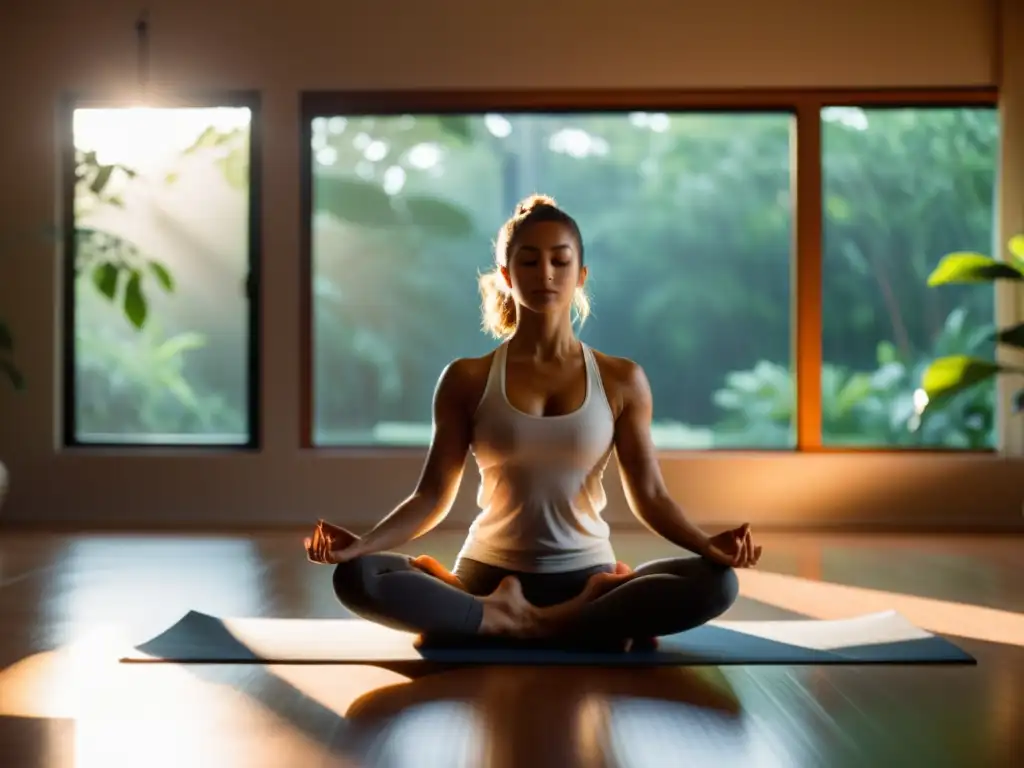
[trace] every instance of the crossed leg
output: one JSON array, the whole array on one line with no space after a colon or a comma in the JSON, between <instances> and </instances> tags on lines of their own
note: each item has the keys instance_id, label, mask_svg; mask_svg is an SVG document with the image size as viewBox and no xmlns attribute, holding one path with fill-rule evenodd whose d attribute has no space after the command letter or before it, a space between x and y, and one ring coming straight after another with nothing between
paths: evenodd
<instances>
[{"instance_id":1,"label":"crossed leg","mask_svg":"<svg viewBox=\"0 0 1024 768\"><path fill-rule=\"evenodd\" d=\"M560 630L575 636L594 638L645 640L682 632L702 625L725 613L737 599L739 591L738 577L733 569L699 557L678 557L652 561L639 566L627 578L618 580L603 588L597 585L598 596L575 605L571 601L563 606L555 606L554 611L564 611L565 615L555 615L555 623L561 625ZM597 576L598 582L609 577Z\"/></svg>"},{"instance_id":2,"label":"crossed leg","mask_svg":"<svg viewBox=\"0 0 1024 768\"><path fill-rule=\"evenodd\" d=\"M356 559L336 566L333 583L338 599L355 614L390 627L436 637L460 637L482 635L508 635L525 638L563 637L588 642L655 638L700 626L727 611L738 595L738 580L733 570L698 557L669 558L646 563L627 575L605 567L569 574L517 574L477 564L454 575L445 571L428 573L410 557L393 553L381 553ZM546 582L552 590L549 600L545 600Z\"/></svg>"}]
</instances>

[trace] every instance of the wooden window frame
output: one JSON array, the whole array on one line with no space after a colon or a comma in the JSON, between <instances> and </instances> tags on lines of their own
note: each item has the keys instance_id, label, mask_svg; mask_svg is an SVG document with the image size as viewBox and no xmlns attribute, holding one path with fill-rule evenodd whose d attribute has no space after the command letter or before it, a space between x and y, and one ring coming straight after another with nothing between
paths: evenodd
<instances>
[{"instance_id":1,"label":"wooden window frame","mask_svg":"<svg viewBox=\"0 0 1024 768\"><path fill-rule=\"evenodd\" d=\"M797 400L796 446L787 450L750 447L742 452L849 453L927 453L992 454L996 449L971 450L939 447L833 446L822 444L821 394L822 338L822 178L821 111L827 107L998 107L999 97L997 87L970 88L683 90L650 90L480 91L458 90L424 91L319 91L302 93L301 105L301 357L302 368L300 440L302 447L345 451L346 446L317 446L313 440L314 393L312 319L312 150L312 120L320 116L510 112L688 111L789 112L794 116L793 164L794 241L793 246L794 317L792 322ZM384 446L352 446L355 450L379 449Z\"/></svg>"}]
</instances>

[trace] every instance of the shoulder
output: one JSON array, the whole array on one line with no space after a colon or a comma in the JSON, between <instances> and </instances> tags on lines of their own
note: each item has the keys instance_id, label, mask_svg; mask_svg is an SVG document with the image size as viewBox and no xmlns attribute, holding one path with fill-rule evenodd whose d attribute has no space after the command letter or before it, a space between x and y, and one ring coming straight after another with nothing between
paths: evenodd
<instances>
[{"instance_id":1,"label":"shoulder","mask_svg":"<svg viewBox=\"0 0 1024 768\"><path fill-rule=\"evenodd\" d=\"M592 350L599 369L601 373L602 383L616 418L630 405L643 405L650 406L651 396L649 383L645 372L641 365L628 358L608 355L596 350Z\"/></svg>"},{"instance_id":2,"label":"shoulder","mask_svg":"<svg viewBox=\"0 0 1024 768\"><path fill-rule=\"evenodd\" d=\"M435 401L460 406L470 412L475 410L484 392L495 351L491 351L484 356L456 358L445 366L438 379L435 395Z\"/></svg>"}]
</instances>

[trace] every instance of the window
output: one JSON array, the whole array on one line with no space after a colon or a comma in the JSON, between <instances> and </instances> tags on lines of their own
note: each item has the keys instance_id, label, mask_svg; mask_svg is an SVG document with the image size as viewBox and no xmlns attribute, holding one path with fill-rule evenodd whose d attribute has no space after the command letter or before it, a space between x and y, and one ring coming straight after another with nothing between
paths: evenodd
<instances>
[{"instance_id":1,"label":"window","mask_svg":"<svg viewBox=\"0 0 1024 768\"><path fill-rule=\"evenodd\" d=\"M823 444L833 446L950 448L989 449L996 441L995 382L976 387L919 417L916 395L926 363L941 355L969 353L989 357L995 352L988 336L993 327L995 291L986 285L931 288L926 279L944 255L960 250L992 254L995 243L995 195L999 140L997 110L985 107L860 108L834 107L822 111L823 214L821 419Z\"/></svg>"},{"instance_id":2,"label":"window","mask_svg":"<svg viewBox=\"0 0 1024 768\"><path fill-rule=\"evenodd\" d=\"M79 103L70 111L66 186L68 259L65 394L65 437L67 444L248 445L254 444L257 366L255 278L252 165L252 106L233 103L183 108L111 107Z\"/></svg>"},{"instance_id":3,"label":"window","mask_svg":"<svg viewBox=\"0 0 1024 768\"><path fill-rule=\"evenodd\" d=\"M636 359L647 371L655 397L654 441L662 449L791 448L795 441L791 296L792 232L791 112L725 112L503 113L485 114L309 114L312 397L312 443L319 445L425 445L430 438L431 396L441 368L456 357L486 354L497 343L482 332L476 276L493 265L492 241L519 198L536 191L551 195L578 220L584 235L594 310L581 336L598 350Z\"/></svg>"}]
</instances>

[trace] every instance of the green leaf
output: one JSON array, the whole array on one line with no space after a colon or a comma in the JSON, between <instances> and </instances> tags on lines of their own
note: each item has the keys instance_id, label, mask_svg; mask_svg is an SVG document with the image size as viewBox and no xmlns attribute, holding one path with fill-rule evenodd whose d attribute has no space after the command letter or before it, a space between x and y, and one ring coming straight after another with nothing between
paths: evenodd
<instances>
[{"instance_id":1,"label":"green leaf","mask_svg":"<svg viewBox=\"0 0 1024 768\"><path fill-rule=\"evenodd\" d=\"M928 279L928 286L950 284L981 283L992 282L998 279L1024 280L1024 273L1012 265L981 254L968 252L955 252L944 257Z\"/></svg>"},{"instance_id":2,"label":"green leaf","mask_svg":"<svg viewBox=\"0 0 1024 768\"><path fill-rule=\"evenodd\" d=\"M185 380L180 377L169 377L163 382L168 391L172 393L180 403L188 408L198 410L199 406L198 400L193 390Z\"/></svg>"},{"instance_id":3,"label":"green leaf","mask_svg":"<svg viewBox=\"0 0 1024 768\"><path fill-rule=\"evenodd\" d=\"M161 285L168 293L173 292L174 288L174 280L168 269L160 262L151 259L148 263L150 269Z\"/></svg>"},{"instance_id":4,"label":"green leaf","mask_svg":"<svg viewBox=\"0 0 1024 768\"><path fill-rule=\"evenodd\" d=\"M893 343L886 341L881 341L877 347L877 360L879 367L891 363L897 362L899 356L896 348Z\"/></svg>"},{"instance_id":5,"label":"green leaf","mask_svg":"<svg viewBox=\"0 0 1024 768\"><path fill-rule=\"evenodd\" d=\"M398 216L392 205L390 197L378 184L357 179L321 174L315 180L314 194L315 208L329 213L340 219L357 225L369 227L392 227L400 224Z\"/></svg>"},{"instance_id":6,"label":"green leaf","mask_svg":"<svg viewBox=\"0 0 1024 768\"><path fill-rule=\"evenodd\" d=\"M207 126L203 131L190 146L181 153L188 156L206 147L216 146L218 142L218 133L214 126Z\"/></svg>"},{"instance_id":7,"label":"green leaf","mask_svg":"<svg viewBox=\"0 0 1024 768\"><path fill-rule=\"evenodd\" d=\"M23 376L13 364L8 360L0 359L0 371L6 375L14 389L18 391L24 390L25 386L25 381Z\"/></svg>"},{"instance_id":8,"label":"green leaf","mask_svg":"<svg viewBox=\"0 0 1024 768\"><path fill-rule=\"evenodd\" d=\"M997 363L963 355L957 355L940 358L932 362L923 373L921 385L929 399L929 404L941 399L945 399L974 386L1000 373L1012 370Z\"/></svg>"},{"instance_id":9,"label":"green leaf","mask_svg":"<svg viewBox=\"0 0 1024 768\"><path fill-rule=\"evenodd\" d=\"M13 352L14 343L12 334L6 322L0 320L0 351Z\"/></svg>"},{"instance_id":10,"label":"green leaf","mask_svg":"<svg viewBox=\"0 0 1024 768\"><path fill-rule=\"evenodd\" d=\"M114 167L110 165L103 165L98 168L97 173L90 186L91 191L97 195L101 193L109 181L111 177Z\"/></svg>"},{"instance_id":11,"label":"green leaf","mask_svg":"<svg viewBox=\"0 0 1024 768\"><path fill-rule=\"evenodd\" d=\"M995 337L998 342L1006 345L1024 349L1024 322L1016 325L999 331Z\"/></svg>"},{"instance_id":12,"label":"green leaf","mask_svg":"<svg viewBox=\"0 0 1024 768\"><path fill-rule=\"evenodd\" d=\"M826 210L829 218L832 222L844 222L849 221L852 216L852 207L846 199L838 195L833 194L826 197L824 201Z\"/></svg>"},{"instance_id":13,"label":"green leaf","mask_svg":"<svg viewBox=\"0 0 1024 768\"><path fill-rule=\"evenodd\" d=\"M249 152L247 147L232 150L227 156L216 161L229 185L236 189L246 189L249 183Z\"/></svg>"},{"instance_id":14,"label":"green leaf","mask_svg":"<svg viewBox=\"0 0 1024 768\"><path fill-rule=\"evenodd\" d=\"M412 223L417 227L450 237L464 237L473 233L474 227L472 218L460 208L437 198L425 196L403 196L401 200Z\"/></svg>"},{"instance_id":15,"label":"green leaf","mask_svg":"<svg viewBox=\"0 0 1024 768\"><path fill-rule=\"evenodd\" d=\"M169 360L189 350L198 349L205 347L206 341L202 335L194 333L181 333L167 340L161 344L156 351L156 358L163 360Z\"/></svg>"},{"instance_id":16,"label":"green leaf","mask_svg":"<svg viewBox=\"0 0 1024 768\"><path fill-rule=\"evenodd\" d=\"M126 286L123 306L125 315L128 319L137 329L141 329L145 323L148 311L147 303L142 290L141 273L137 271L132 271Z\"/></svg>"},{"instance_id":17,"label":"green leaf","mask_svg":"<svg viewBox=\"0 0 1024 768\"><path fill-rule=\"evenodd\" d=\"M871 394L873 387L871 376L866 374L852 374L839 392L835 405L840 415L844 415L851 409L855 407Z\"/></svg>"},{"instance_id":18,"label":"green leaf","mask_svg":"<svg viewBox=\"0 0 1024 768\"><path fill-rule=\"evenodd\" d=\"M1008 245L1008 249L1016 262L1024 267L1024 235L1016 235L1009 240Z\"/></svg>"},{"instance_id":19,"label":"green leaf","mask_svg":"<svg viewBox=\"0 0 1024 768\"><path fill-rule=\"evenodd\" d=\"M110 300L114 300L117 290L120 272L117 266L110 262L103 262L96 266L92 274L94 283L101 294Z\"/></svg>"},{"instance_id":20,"label":"green leaf","mask_svg":"<svg viewBox=\"0 0 1024 768\"><path fill-rule=\"evenodd\" d=\"M472 139L472 124L469 117L462 115L443 115L438 118L438 123L445 132L463 141L468 141Z\"/></svg>"}]
</instances>

